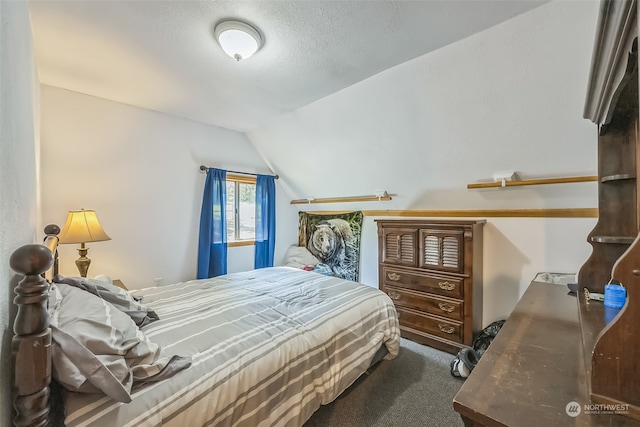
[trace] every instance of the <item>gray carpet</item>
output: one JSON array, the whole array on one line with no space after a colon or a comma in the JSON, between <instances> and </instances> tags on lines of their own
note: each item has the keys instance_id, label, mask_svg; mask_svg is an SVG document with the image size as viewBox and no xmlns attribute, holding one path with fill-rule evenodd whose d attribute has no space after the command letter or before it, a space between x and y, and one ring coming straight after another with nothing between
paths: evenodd
<instances>
[{"instance_id":1,"label":"gray carpet","mask_svg":"<svg viewBox=\"0 0 640 427\"><path fill-rule=\"evenodd\" d=\"M381 362L371 370L369 375L364 375L332 403L323 406L305 423L304 427L414 427L455 427L464 425L452 406L452 399L462 384L463 379L451 377L449 365L454 356L402 338L400 352L394 360Z\"/></svg>"}]
</instances>

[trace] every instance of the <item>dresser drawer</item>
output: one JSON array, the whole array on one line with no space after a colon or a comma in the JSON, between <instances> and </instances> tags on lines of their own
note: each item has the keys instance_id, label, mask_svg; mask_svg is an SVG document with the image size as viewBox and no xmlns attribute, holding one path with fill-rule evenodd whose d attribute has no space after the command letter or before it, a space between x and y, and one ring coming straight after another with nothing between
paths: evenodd
<instances>
[{"instance_id":1,"label":"dresser drawer","mask_svg":"<svg viewBox=\"0 0 640 427\"><path fill-rule=\"evenodd\" d=\"M399 317L400 327L405 326L409 328L453 341L459 343L463 343L463 328L461 323L455 321L437 317L396 306Z\"/></svg>"},{"instance_id":2,"label":"dresser drawer","mask_svg":"<svg viewBox=\"0 0 640 427\"><path fill-rule=\"evenodd\" d=\"M432 275L425 273L410 272L406 270L391 268L383 266L383 285L387 285L437 294L453 298L463 298L463 279Z\"/></svg>"},{"instance_id":3,"label":"dresser drawer","mask_svg":"<svg viewBox=\"0 0 640 427\"><path fill-rule=\"evenodd\" d=\"M397 305L418 310L427 312L448 318L463 321L463 302L460 300L441 298L433 295L420 293L405 289L385 285L384 290L394 302Z\"/></svg>"}]
</instances>

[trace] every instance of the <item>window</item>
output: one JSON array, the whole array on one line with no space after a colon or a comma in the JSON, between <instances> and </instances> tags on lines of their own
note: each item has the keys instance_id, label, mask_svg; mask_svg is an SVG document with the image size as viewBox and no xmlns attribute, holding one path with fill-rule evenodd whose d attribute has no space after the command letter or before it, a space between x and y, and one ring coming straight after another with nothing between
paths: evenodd
<instances>
[{"instance_id":1,"label":"window","mask_svg":"<svg viewBox=\"0 0 640 427\"><path fill-rule=\"evenodd\" d=\"M253 244L255 237L255 211L256 189L256 179L252 177L248 177L230 174L227 174L226 183L227 198L226 205L226 213L227 241L230 243L237 242L237 244Z\"/></svg>"}]
</instances>

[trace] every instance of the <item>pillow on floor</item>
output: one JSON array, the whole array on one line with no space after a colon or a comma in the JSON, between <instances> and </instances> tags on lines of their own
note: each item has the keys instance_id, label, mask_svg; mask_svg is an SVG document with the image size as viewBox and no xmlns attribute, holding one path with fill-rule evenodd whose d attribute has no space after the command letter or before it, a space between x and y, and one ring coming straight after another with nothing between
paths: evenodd
<instances>
[{"instance_id":1,"label":"pillow on floor","mask_svg":"<svg viewBox=\"0 0 640 427\"><path fill-rule=\"evenodd\" d=\"M107 301L81 289L61 283L51 285L49 303L50 324L52 331L52 366L53 376L62 386L71 391L89 393L103 393L114 400L121 402L131 402L131 387L153 381L160 381L191 365L191 357L169 356L164 355L161 347L148 339L129 316L117 309Z\"/></svg>"},{"instance_id":2,"label":"pillow on floor","mask_svg":"<svg viewBox=\"0 0 640 427\"><path fill-rule=\"evenodd\" d=\"M115 306L116 308L125 313L132 318L137 326L141 327L159 319L155 311L149 308L136 299L127 291L119 287L105 281L80 277L65 277L59 274L54 277L54 283L63 283L83 290L91 293L101 298Z\"/></svg>"}]
</instances>

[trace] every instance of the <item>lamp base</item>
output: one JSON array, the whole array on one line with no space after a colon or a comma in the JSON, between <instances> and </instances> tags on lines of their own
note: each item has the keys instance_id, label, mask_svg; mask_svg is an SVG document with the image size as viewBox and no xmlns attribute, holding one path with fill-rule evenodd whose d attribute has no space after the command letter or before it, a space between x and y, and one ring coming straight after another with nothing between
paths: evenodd
<instances>
[{"instance_id":1,"label":"lamp base","mask_svg":"<svg viewBox=\"0 0 640 427\"><path fill-rule=\"evenodd\" d=\"M84 247L84 244L81 244L81 246L78 250L80 256L75 262L78 269L81 277L87 277L88 268L89 268L91 261L86 255L88 251L88 248Z\"/></svg>"}]
</instances>

